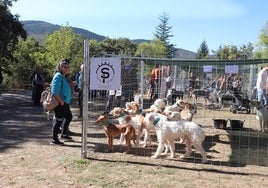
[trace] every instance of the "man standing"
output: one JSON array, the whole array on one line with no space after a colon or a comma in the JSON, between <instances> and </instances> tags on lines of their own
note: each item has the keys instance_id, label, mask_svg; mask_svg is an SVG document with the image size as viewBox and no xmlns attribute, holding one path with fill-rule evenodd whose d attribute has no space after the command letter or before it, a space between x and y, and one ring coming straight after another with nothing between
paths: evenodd
<instances>
[{"instance_id":1,"label":"man standing","mask_svg":"<svg viewBox=\"0 0 268 188\"><path fill-rule=\"evenodd\" d=\"M45 81L46 79L43 73L43 71L41 67L39 67L35 70L37 71L33 74L32 80L33 86L33 104L37 106L41 106L40 101L42 92L43 92L45 85Z\"/></svg>"},{"instance_id":2,"label":"man standing","mask_svg":"<svg viewBox=\"0 0 268 188\"><path fill-rule=\"evenodd\" d=\"M265 67L258 72L256 85L257 91L258 102L259 100L261 104L262 105L268 105L268 100L266 92L266 84L268 76L268 66Z\"/></svg>"}]
</instances>

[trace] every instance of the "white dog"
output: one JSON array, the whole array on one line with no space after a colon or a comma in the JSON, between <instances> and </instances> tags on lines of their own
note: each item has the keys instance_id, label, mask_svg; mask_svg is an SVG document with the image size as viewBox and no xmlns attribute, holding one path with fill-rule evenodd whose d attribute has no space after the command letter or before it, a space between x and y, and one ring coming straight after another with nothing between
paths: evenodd
<instances>
[{"instance_id":1,"label":"white dog","mask_svg":"<svg viewBox=\"0 0 268 188\"><path fill-rule=\"evenodd\" d=\"M197 124L193 122L185 121L167 121L167 119L165 119L159 114L150 114L150 115L146 117L146 121L151 125L155 125L154 126L156 130L157 138L159 143L158 146L156 153L152 156L152 158L156 158L160 155L164 148L165 144L168 144L170 147L171 153L170 157L173 158L175 157L175 143L174 143L176 139L181 138L185 140L186 142L186 153L179 158L186 158L191 154L193 145L195 149L201 153L202 157L202 162L206 162L207 158L206 153L202 146L202 142L204 141L205 137L205 133L201 127Z\"/></svg>"},{"instance_id":2,"label":"white dog","mask_svg":"<svg viewBox=\"0 0 268 188\"><path fill-rule=\"evenodd\" d=\"M166 115L169 114L171 112L181 112L179 111L183 110L184 106L184 101L182 100L177 100L173 105L167 106L166 105L164 112L162 113Z\"/></svg>"},{"instance_id":3,"label":"white dog","mask_svg":"<svg viewBox=\"0 0 268 188\"><path fill-rule=\"evenodd\" d=\"M157 112L162 113L165 108L167 103L166 100L162 99L156 99L149 109L144 109L144 112L148 113L151 112Z\"/></svg>"},{"instance_id":4,"label":"white dog","mask_svg":"<svg viewBox=\"0 0 268 188\"><path fill-rule=\"evenodd\" d=\"M173 112L171 111L167 114L163 114L166 115L168 120L171 121L177 121L182 120L181 113L179 112Z\"/></svg>"},{"instance_id":5,"label":"white dog","mask_svg":"<svg viewBox=\"0 0 268 188\"><path fill-rule=\"evenodd\" d=\"M256 107L257 111L256 115L258 116L260 127L260 131L263 132L268 132L268 110L263 106L261 106L259 101L251 101L251 104Z\"/></svg>"}]
</instances>

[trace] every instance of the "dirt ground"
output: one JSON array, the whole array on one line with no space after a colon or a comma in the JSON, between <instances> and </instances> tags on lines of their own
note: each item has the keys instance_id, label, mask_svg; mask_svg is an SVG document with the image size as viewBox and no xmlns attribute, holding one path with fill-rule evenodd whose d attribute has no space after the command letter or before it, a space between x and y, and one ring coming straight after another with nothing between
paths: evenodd
<instances>
[{"instance_id":1,"label":"dirt ground","mask_svg":"<svg viewBox=\"0 0 268 188\"><path fill-rule=\"evenodd\" d=\"M64 140L64 146L55 146L49 144L51 136L51 120L48 120L40 107L31 106L31 100L30 91L19 91L15 92L0 92L0 187L70 187L75 188L96 187L196 187L268 187L268 133L259 133L257 121L254 114L233 114L227 110L221 111L203 110L199 109L193 120L203 125L206 133L204 147L208 156L208 163L201 164L201 156L197 153L193 153L191 157L183 160L178 157L186 150L184 144L176 143L176 156L173 160L167 156L163 156L159 159L150 159L157 146L156 138L152 131L153 142L152 146L144 148L140 147L133 147L130 154L124 154L125 146L117 145L115 140L114 153L106 153L107 143L102 127L93 124L97 114L103 110L104 99L100 98L88 103L90 109L87 142L87 159L82 158L81 135L81 121L75 118L78 109L75 99L71 105L74 117L70 127L72 134L72 141ZM245 119L243 131L234 131L229 128L225 129L214 129L212 120L219 117L225 119Z\"/></svg>"}]
</instances>

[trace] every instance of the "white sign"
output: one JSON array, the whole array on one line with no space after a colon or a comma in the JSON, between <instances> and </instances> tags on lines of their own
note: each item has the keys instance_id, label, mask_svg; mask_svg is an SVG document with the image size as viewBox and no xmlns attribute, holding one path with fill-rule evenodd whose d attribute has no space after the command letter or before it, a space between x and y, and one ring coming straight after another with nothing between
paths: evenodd
<instances>
[{"instance_id":1,"label":"white sign","mask_svg":"<svg viewBox=\"0 0 268 188\"><path fill-rule=\"evenodd\" d=\"M116 90L120 89L121 83L121 59L119 58L93 58L91 59L90 72L90 89L93 90Z\"/></svg>"},{"instance_id":2,"label":"white sign","mask_svg":"<svg viewBox=\"0 0 268 188\"><path fill-rule=\"evenodd\" d=\"M239 66L237 65L226 65L225 68L225 73L236 73L237 75L238 71Z\"/></svg>"},{"instance_id":3,"label":"white sign","mask_svg":"<svg viewBox=\"0 0 268 188\"><path fill-rule=\"evenodd\" d=\"M205 73L210 72L208 73L212 72L212 66L203 66L203 72L207 72Z\"/></svg>"}]
</instances>

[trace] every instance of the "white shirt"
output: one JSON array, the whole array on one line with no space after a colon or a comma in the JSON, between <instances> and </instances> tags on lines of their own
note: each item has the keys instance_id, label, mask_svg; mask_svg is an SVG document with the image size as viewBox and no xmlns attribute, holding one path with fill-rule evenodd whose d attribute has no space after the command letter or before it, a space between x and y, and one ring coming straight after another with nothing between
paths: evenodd
<instances>
[{"instance_id":1,"label":"white shirt","mask_svg":"<svg viewBox=\"0 0 268 188\"><path fill-rule=\"evenodd\" d=\"M260 71L259 72L257 76L256 88L259 89L266 89L266 84L268 76L268 73L266 68L264 68Z\"/></svg>"}]
</instances>

